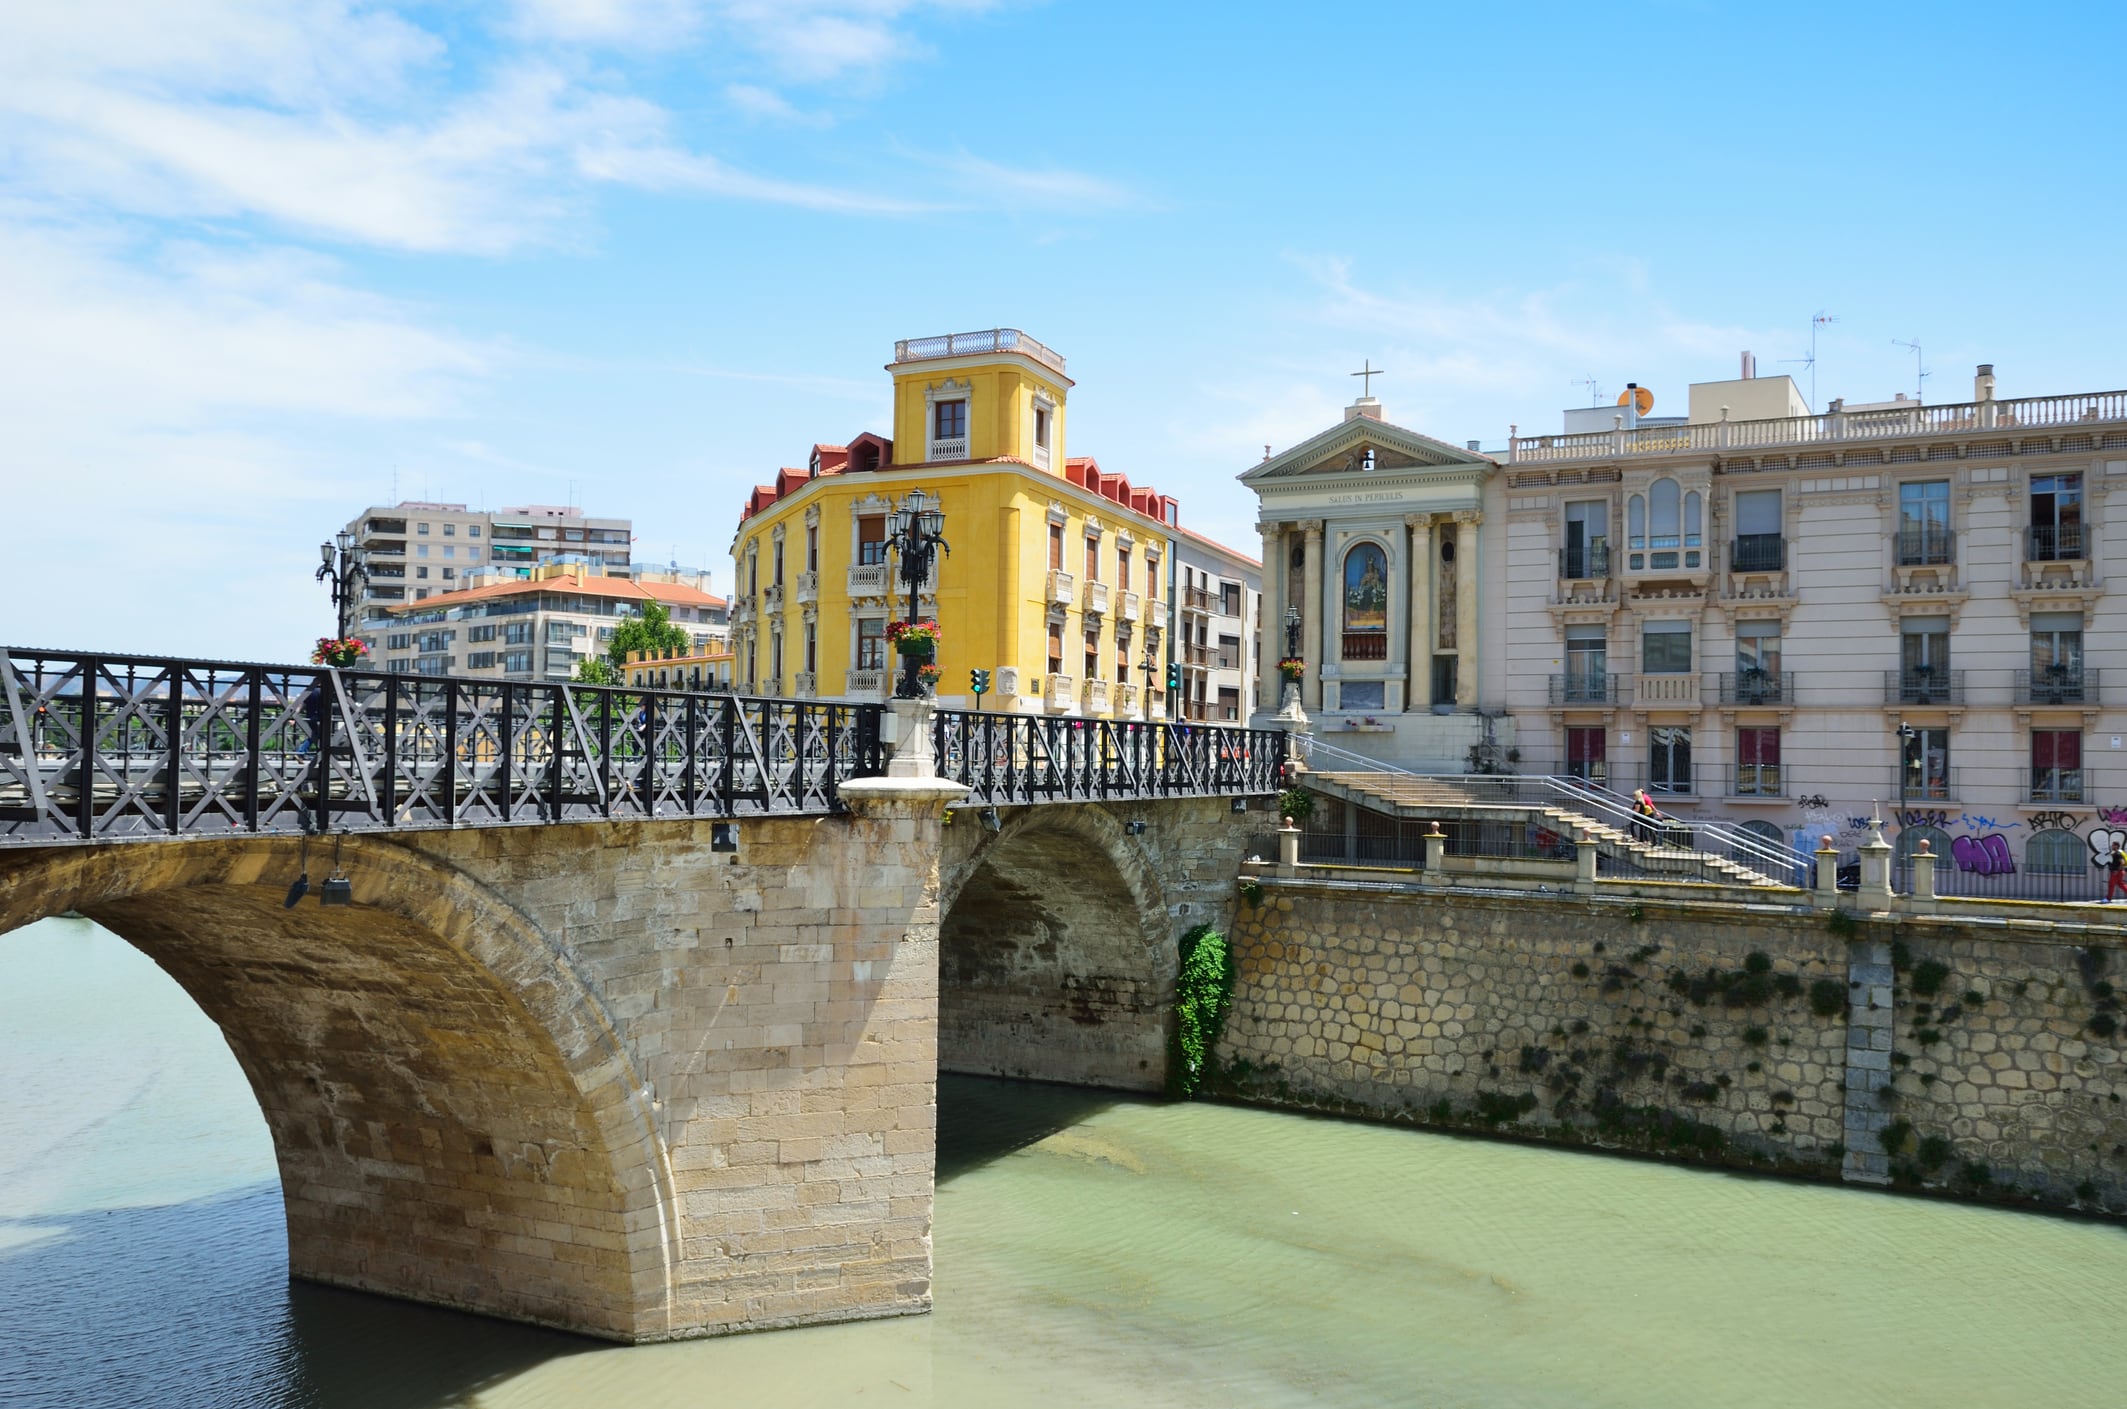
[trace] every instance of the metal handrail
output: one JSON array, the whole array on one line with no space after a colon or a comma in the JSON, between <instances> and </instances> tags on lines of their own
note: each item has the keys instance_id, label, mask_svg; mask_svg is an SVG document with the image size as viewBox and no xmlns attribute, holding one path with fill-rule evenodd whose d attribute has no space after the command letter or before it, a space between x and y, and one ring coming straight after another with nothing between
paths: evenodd
<instances>
[{"instance_id":1,"label":"metal handrail","mask_svg":"<svg viewBox=\"0 0 2127 1409\"><path fill-rule=\"evenodd\" d=\"M1279 791L1289 735L1284 730L1235 728L1200 724L938 710L931 723L938 773L971 789L968 805L983 806L1053 802L1150 800L1155 798L1266 795Z\"/></svg>"}]
</instances>

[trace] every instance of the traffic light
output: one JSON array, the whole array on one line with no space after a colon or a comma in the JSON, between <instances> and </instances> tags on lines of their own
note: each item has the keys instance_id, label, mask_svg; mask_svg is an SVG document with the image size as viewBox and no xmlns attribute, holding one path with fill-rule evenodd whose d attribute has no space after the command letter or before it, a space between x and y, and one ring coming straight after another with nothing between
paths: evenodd
<instances>
[{"instance_id":1,"label":"traffic light","mask_svg":"<svg viewBox=\"0 0 2127 1409\"><path fill-rule=\"evenodd\" d=\"M985 668L974 668L970 670L971 687L977 711L981 710L981 697L991 689L991 671Z\"/></svg>"},{"instance_id":2,"label":"traffic light","mask_svg":"<svg viewBox=\"0 0 2127 1409\"><path fill-rule=\"evenodd\" d=\"M1167 667L1166 690L1171 693L1179 692L1181 688L1181 664L1177 661L1170 661Z\"/></svg>"}]
</instances>

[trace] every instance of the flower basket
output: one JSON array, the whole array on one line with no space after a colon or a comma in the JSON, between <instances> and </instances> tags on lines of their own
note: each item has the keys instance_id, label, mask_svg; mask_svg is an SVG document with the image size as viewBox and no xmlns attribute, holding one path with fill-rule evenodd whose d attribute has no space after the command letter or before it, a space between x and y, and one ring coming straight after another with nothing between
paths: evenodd
<instances>
[{"instance_id":1,"label":"flower basket","mask_svg":"<svg viewBox=\"0 0 2127 1409\"><path fill-rule=\"evenodd\" d=\"M368 646L358 638L318 638L310 657L311 663L334 668L344 668L359 665L368 653Z\"/></svg>"},{"instance_id":2,"label":"flower basket","mask_svg":"<svg viewBox=\"0 0 2127 1409\"><path fill-rule=\"evenodd\" d=\"M1289 682L1298 682L1303 678L1306 667L1305 659L1295 656L1288 656L1279 660L1277 664L1278 671L1283 679Z\"/></svg>"},{"instance_id":3,"label":"flower basket","mask_svg":"<svg viewBox=\"0 0 2127 1409\"><path fill-rule=\"evenodd\" d=\"M941 668L934 664L923 664L917 668L917 678L926 688L934 690L942 674Z\"/></svg>"},{"instance_id":4,"label":"flower basket","mask_svg":"<svg viewBox=\"0 0 2127 1409\"><path fill-rule=\"evenodd\" d=\"M886 633L888 641L900 656L930 659L935 657L942 634L936 619L917 622L890 622Z\"/></svg>"}]
</instances>

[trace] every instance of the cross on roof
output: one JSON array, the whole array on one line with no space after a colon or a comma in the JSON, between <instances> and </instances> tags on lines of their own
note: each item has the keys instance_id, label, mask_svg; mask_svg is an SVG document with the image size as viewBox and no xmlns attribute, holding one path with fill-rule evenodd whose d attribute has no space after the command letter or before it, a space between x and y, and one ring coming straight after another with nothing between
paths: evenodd
<instances>
[{"instance_id":1,"label":"cross on roof","mask_svg":"<svg viewBox=\"0 0 2127 1409\"><path fill-rule=\"evenodd\" d=\"M1373 375L1385 375L1384 369L1372 369L1369 358L1364 361L1364 370L1348 374L1362 377L1362 398L1370 398L1370 380Z\"/></svg>"}]
</instances>

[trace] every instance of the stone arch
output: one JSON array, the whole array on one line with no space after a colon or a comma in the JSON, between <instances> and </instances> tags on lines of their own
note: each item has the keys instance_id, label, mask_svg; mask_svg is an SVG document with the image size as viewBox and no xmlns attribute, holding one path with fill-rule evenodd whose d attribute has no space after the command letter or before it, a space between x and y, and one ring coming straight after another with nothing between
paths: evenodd
<instances>
[{"instance_id":1,"label":"stone arch","mask_svg":"<svg viewBox=\"0 0 2127 1409\"><path fill-rule=\"evenodd\" d=\"M950 845L940 883L939 1063L941 1069L1128 1089L1158 1089L1164 1085L1170 1000L1177 964L1163 891L1149 852L1107 808L1089 805L1048 805L1006 811L995 834L985 830L973 812L961 812L952 837L967 849Z\"/></svg>"},{"instance_id":2,"label":"stone arch","mask_svg":"<svg viewBox=\"0 0 2127 1409\"><path fill-rule=\"evenodd\" d=\"M239 838L36 850L0 857L0 933L72 909L148 953L219 1026L261 1105L280 1170L293 1276L631 1341L670 1335L677 1251L669 1173L649 1095L600 1000L557 945L497 894L454 867L388 840L348 838L342 844L357 903L345 908L318 906L316 888L332 862L328 841L310 845L311 897L290 909L282 901L300 863L296 839Z\"/></svg>"}]
</instances>

